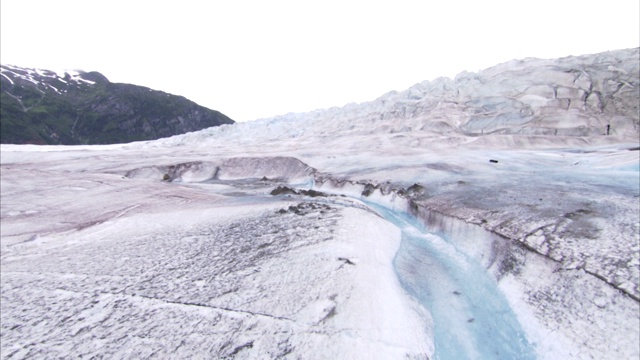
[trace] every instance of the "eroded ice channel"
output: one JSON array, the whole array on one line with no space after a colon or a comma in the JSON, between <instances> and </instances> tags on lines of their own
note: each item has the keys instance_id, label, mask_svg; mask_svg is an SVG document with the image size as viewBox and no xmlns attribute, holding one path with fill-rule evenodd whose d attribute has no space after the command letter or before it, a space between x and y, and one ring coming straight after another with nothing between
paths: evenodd
<instances>
[{"instance_id":1,"label":"eroded ice channel","mask_svg":"<svg viewBox=\"0 0 640 360\"><path fill-rule=\"evenodd\" d=\"M402 241L394 262L396 272L401 283L405 289L430 311L434 322L435 358L440 360L453 359L535 359L535 352L503 294L499 290L495 281L479 263L460 252L451 244L441 237L426 232L423 226L410 215L371 203L367 204L402 230Z\"/></svg>"},{"instance_id":2,"label":"eroded ice channel","mask_svg":"<svg viewBox=\"0 0 640 360\"><path fill-rule=\"evenodd\" d=\"M374 210L402 231L402 240L394 261L395 270L401 285L431 313L434 329L435 358L440 360L459 359L534 359L536 355L515 315L495 281L478 261L457 250L452 243L439 236L429 233L417 219L402 211L394 210L372 202L365 202L366 206ZM238 186L244 180L266 172L271 177L282 177L293 187L314 188L313 170L298 160L290 158L256 159L239 158L225 161L220 164L190 163L159 169L137 169L126 174L130 177L145 177L166 174L171 179L190 182L201 181L210 185L212 181L231 181ZM324 198L315 201L339 202L343 206L357 206L358 195L355 202ZM323 189L336 194L344 193L344 189ZM266 197L250 197L245 201L254 201Z\"/></svg>"}]
</instances>

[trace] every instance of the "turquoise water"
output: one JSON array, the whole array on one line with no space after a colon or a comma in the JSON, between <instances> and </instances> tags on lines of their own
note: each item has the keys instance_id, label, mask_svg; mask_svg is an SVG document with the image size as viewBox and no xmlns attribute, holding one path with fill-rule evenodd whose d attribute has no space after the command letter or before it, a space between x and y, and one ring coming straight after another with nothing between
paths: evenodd
<instances>
[{"instance_id":1,"label":"turquoise water","mask_svg":"<svg viewBox=\"0 0 640 360\"><path fill-rule=\"evenodd\" d=\"M495 281L480 264L456 250L453 246L442 238L426 232L421 224L409 215L391 210L374 204L369 205L402 230L402 239L400 248L394 260L395 270L404 288L431 312L434 322L435 358L440 360L459 359L535 359L536 355L532 345L528 341L516 317Z\"/></svg>"}]
</instances>

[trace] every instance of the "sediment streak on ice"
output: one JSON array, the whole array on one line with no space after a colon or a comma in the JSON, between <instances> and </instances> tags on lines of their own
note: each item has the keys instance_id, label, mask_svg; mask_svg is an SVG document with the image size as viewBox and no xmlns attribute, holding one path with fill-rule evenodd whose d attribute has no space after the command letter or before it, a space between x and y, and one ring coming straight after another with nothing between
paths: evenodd
<instances>
[{"instance_id":1,"label":"sediment streak on ice","mask_svg":"<svg viewBox=\"0 0 640 360\"><path fill-rule=\"evenodd\" d=\"M126 207L104 221L59 232L54 228L35 241L10 243L2 248L2 354L11 357L103 356L144 358L158 356L182 357L205 356L213 357L274 358L290 355L306 358L396 358L432 354L428 339L428 317L400 287L391 265L400 240L396 229L369 212L301 199L233 200L203 197L200 188L183 188L182 196L191 199L186 208L164 208L161 199L144 204L154 209L151 213L140 213L141 207ZM37 213L41 219L60 217L61 208ZM74 200L72 194L57 197L61 203ZM118 207L119 197L109 206ZM152 187L148 191L154 192L163 187ZM116 191L126 191L126 187L116 187ZM204 207L208 199L216 200Z\"/></svg>"}]
</instances>

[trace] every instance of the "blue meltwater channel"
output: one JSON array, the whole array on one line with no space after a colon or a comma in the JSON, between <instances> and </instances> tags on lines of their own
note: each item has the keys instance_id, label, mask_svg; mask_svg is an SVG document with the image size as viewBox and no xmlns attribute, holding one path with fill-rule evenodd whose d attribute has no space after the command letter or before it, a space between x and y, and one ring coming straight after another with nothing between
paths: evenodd
<instances>
[{"instance_id":1,"label":"blue meltwater channel","mask_svg":"<svg viewBox=\"0 0 640 360\"><path fill-rule=\"evenodd\" d=\"M394 260L395 270L403 287L430 311L434 322L435 358L440 360L481 359L536 359L535 351L526 338L525 334L502 292L498 288L496 282L481 264L457 250L451 243L436 235L427 233L422 224L408 214L391 210L375 204L366 203L402 230L402 242Z\"/></svg>"}]
</instances>

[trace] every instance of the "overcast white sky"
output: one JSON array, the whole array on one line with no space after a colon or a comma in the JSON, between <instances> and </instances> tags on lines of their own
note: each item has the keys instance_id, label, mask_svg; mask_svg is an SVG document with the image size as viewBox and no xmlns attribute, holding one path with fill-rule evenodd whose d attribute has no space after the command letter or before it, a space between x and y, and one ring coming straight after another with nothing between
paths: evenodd
<instances>
[{"instance_id":1,"label":"overcast white sky","mask_svg":"<svg viewBox=\"0 0 640 360\"><path fill-rule=\"evenodd\" d=\"M113 82L131 83L184 96L204 106L221 111L235 120L242 121L372 100L391 90L403 90L418 82L443 76L452 77L462 71L477 71L511 59L528 57L551 58L600 52L640 46L640 6L638 0L544 0L528 1L506 0L465 1L461 0L417 1L301 1L107 0L80 1L62 0L1 0L0 63L55 70L78 69L101 72Z\"/></svg>"}]
</instances>

